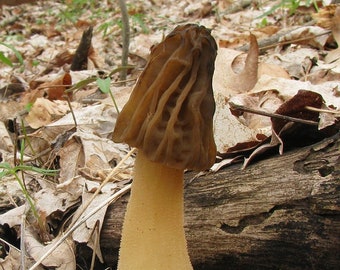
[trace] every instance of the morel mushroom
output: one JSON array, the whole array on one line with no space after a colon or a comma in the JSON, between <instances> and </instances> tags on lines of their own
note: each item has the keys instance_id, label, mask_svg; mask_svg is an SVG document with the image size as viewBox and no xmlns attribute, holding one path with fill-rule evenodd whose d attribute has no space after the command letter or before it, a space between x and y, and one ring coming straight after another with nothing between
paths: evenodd
<instances>
[{"instance_id":1,"label":"morel mushroom","mask_svg":"<svg viewBox=\"0 0 340 270\"><path fill-rule=\"evenodd\" d=\"M208 169L214 163L216 155L216 148L213 136L213 116L215 109L212 87L212 80L217 47L216 43L209 31L205 27L192 24L177 27L161 43L151 49L150 59L139 79L127 103L119 115L116 124L113 136L114 142L125 142L138 149L130 198L124 220L118 266L119 270L131 269L136 270L181 270L192 269L187 247L184 230L183 179L184 169L201 170Z\"/></svg>"}]
</instances>

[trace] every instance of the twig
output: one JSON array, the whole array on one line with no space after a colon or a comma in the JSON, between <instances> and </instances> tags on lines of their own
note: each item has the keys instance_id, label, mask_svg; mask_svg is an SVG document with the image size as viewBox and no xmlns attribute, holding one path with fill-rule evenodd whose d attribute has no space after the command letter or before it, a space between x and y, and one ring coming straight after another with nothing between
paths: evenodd
<instances>
[{"instance_id":1,"label":"twig","mask_svg":"<svg viewBox=\"0 0 340 270\"><path fill-rule=\"evenodd\" d=\"M70 109L71 114L74 122L75 123L75 127L79 126L77 125L77 121L72 107L70 99L68 95L66 95L66 100Z\"/></svg>"},{"instance_id":2,"label":"twig","mask_svg":"<svg viewBox=\"0 0 340 270\"><path fill-rule=\"evenodd\" d=\"M279 41L279 39L287 34L293 30L288 30L290 31L284 31L280 32L275 35L265 39L262 39L258 41L259 47L260 52L264 52L268 49L273 48L279 45L284 45L303 41L308 40L313 38L331 33L331 31L326 31L322 33L314 35L311 35L291 40ZM246 51L245 52L249 50L249 44L247 44L237 48L237 50L244 51Z\"/></svg>"},{"instance_id":3,"label":"twig","mask_svg":"<svg viewBox=\"0 0 340 270\"><path fill-rule=\"evenodd\" d=\"M232 109L247 112L252 113L269 117L274 118L282 119L288 121L300 123L308 125L311 125L318 126L319 123L314 121L297 118L279 114L271 113L265 111L257 110L240 105L235 104L233 103L229 103Z\"/></svg>"},{"instance_id":4,"label":"twig","mask_svg":"<svg viewBox=\"0 0 340 270\"><path fill-rule=\"evenodd\" d=\"M13 249L18 252L20 253L21 252L20 249L19 249L10 243L8 242L4 239L0 237L0 242L1 242L7 245L12 249Z\"/></svg>"},{"instance_id":5,"label":"twig","mask_svg":"<svg viewBox=\"0 0 340 270\"><path fill-rule=\"evenodd\" d=\"M321 109L309 106L306 106L305 109L311 111L324 113L337 114L335 115L340 114L340 111L338 110L333 110Z\"/></svg>"},{"instance_id":6,"label":"twig","mask_svg":"<svg viewBox=\"0 0 340 270\"><path fill-rule=\"evenodd\" d=\"M95 224L95 226L93 232L95 238L93 252L92 251L92 256L90 270L94 270L96 254L96 251L99 245L100 232L99 225L100 223L98 219Z\"/></svg>"},{"instance_id":7,"label":"twig","mask_svg":"<svg viewBox=\"0 0 340 270\"><path fill-rule=\"evenodd\" d=\"M122 58L121 65L123 66L127 66L128 62L129 46L130 30L129 25L129 19L127 10L125 0L119 0L119 2L122 18L122 33L123 43ZM122 80L122 81L126 80L127 73L127 69L122 69L120 73L120 80Z\"/></svg>"},{"instance_id":8,"label":"twig","mask_svg":"<svg viewBox=\"0 0 340 270\"><path fill-rule=\"evenodd\" d=\"M26 213L24 213L21 218L21 225L20 242L21 256L20 261L21 259L21 264L20 268L21 270L25 270L26 268L26 259L25 252L26 254L25 243L25 233L26 227L25 229L26 219Z\"/></svg>"}]
</instances>

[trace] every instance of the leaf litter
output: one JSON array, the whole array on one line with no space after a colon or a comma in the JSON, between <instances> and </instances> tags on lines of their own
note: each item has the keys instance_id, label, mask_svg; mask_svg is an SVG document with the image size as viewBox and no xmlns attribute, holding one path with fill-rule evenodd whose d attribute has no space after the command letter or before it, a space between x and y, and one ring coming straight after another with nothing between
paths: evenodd
<instances>
[{"instance_id":1,"label":"leaf litter","mask_svg":"<svg viewBox=\"0 0 340 270\"><path fill-rule=\"evenodd\" d=\"M131 150L125 145L112 143L111 137L117 115L115 107L109 95L100 91L100 86L95 82L110 82L111 91L119 108L124 105L138 76L146 63L150 47L161 40L175 25L190 22L196 22L210 28L219 45L213 82L216 105L214 124L215 138L219 153L216 164L210 169L213 173L235 162L244 162L243 167L250 166L253 159L268 149L277 148L280 154L298 135L304 139L309 136L303 130L316 135L318 140L338 131L340 101L339 6L323 4L324 8L317 12L309 6L307 14L297 10L294 15L283 9L276 10L269 3L259 7L253 4L245 7L236 6L225 1L190 1L182 0L175 3L159 1L136 1L129 6L132 28L129 63L135 66L128 71L128 80L123 83L119 81L118 73L112 72L113 67L119 66L121 51L121 30L119 26L120 11L106 0L80 14L69 8L71 1L64 3L48 1L25 5L2 7L1 35L8 38L0 41L11 46L0 46L0 52L6 56L12 66L0 63L1 74L0 79L0 161L15 166L21 162L34 166L60 170L55 177L49 177L33 172L20 175L34 201L45 229L43 233L31 215L16 179L7 175L0 179L1 205L0 228L9 227L17 232L15 238L24 235L27 269L40 269L40 264L58 269L76 269L76 244L85 243L93 249L102 263L104 259L97 236L102 226L108 203L129 189L134 159ZM94 26L91 47L87 56L86 69L77 71L70 69L82 35L90 26ZM0 245L6 248L6 255L0 258L1 265L7 269L18 269L22 260L17 248L3 242L4 235L0 234ZM318 125L308 125L289 120L275 117L276 115L313 122ZM133 20L135 14L144 14L143 21ZM22 219L26 214L30 223L24 227ZM17 143L25 139L23 149L18 148ZM303 145L295 140L295 148ZM50 10L50 16L45 16L46 10ZM23 119L25 130L20 124ZM109 16L102 10L108 10ZM103 16L93 16L97 13ZM247 50L242 49L246 44Z\"/></svg>"}]
</instances>

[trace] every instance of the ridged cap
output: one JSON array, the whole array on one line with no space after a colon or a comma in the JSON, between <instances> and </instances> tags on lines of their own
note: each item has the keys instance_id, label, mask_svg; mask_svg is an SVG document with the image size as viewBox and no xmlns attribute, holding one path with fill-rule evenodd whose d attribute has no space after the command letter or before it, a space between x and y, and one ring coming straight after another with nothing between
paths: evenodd
<instances>
[{"instance_id":1,"label":"ridged cap","mask_svg":"<svg viewBox=\"0 0 340 270\"><path fill-rule=\"evenodd\" d=\"M159 44L151 49L150 59L140 77L128 101L118 117L112 139L116 142L124 142L143 151L146 156L152 161L162 163L172 168L183 169L204 170L210 168L216 158L216 147L213 135L213 116L215 109L215 104L212 87L212 80L217 49L217 45L209 30L202 26L189 24L177 27Z\"/></svg>"}]
</instances>

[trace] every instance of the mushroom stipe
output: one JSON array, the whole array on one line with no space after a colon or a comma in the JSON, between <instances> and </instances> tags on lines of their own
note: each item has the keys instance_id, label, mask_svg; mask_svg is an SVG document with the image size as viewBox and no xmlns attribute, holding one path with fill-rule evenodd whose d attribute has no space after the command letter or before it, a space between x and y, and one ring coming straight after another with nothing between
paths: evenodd
<instances>
[{"instance_id":1,"label":"mushroom stipe","mask_svg":"<svg viewBox=\"0 0 340 270\"><path fill-rule=\"evenodd\" d=\"M124 220L118 266L118 270L182 270L193 269L190 260L187 248L184 229L183 192L183 174L185 169L201 171L210 168L216 157L216 147L213 135L213 116L215 108L212 86L212 80L217 49L217 45L209 30L204 27L193 24L189 24L177 27L159 44L151 49L150 59L140 77L128 101L118 117L113 135L114 142L127 142L130 146L138 148L138 152L135 163L134 178L131 189L131 195Z\"/></svg>"}]
</instances>

